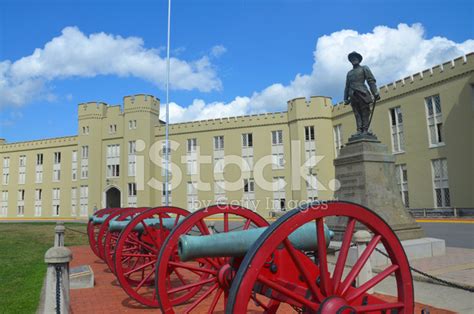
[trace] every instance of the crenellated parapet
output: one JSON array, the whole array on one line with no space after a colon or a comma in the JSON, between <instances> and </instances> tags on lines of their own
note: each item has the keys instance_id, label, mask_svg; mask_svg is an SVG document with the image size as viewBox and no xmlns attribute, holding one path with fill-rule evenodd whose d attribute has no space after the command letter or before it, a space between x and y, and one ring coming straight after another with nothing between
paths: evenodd
<instances>
[{"instance_id":1,"label":"crenellated parapet","mask_svg":"<svg viewBox=\"0 0 474 314\"><path fill-rule=\"evenodd\" d=\"M124 110L124 114L135 112L142 112L153 113L159 116L160 104L160 99L159 99L152 95L140 94L126 96L123 98Z\"/></svg>"},{"instance_id":2,"label":"crenellated parapet","mask_svg":"<svg viewBox=\"0 0 474 314\"><path fill-rule=\"evenodd\" d=\"M61 137L46 139L29 141L9 143L5 143L2 145L0 145L0 153L7 153L11 152L31 150L52 148L69 146L73 146L77 145L77 136L67 136L65 137Z\"/></svg>"},{"instance_id":3,"label":"crenellated parapet","mask_svg":"<svg viewBox=\"0 0 474 314\"><path fill-rule=\"evenodd\" d=\"M169 126L170 133L175 134L195 132L204 132L213 130L228 129L233 129L267 125L284 124L288 123L287 112L283 111L281 112L277 112L256 114L239 116L227 117L213 119L201 120L171 124ZM165 130L165 124L155 127L155 135L160 136L164 134Z\"/></svg>"},{"instance_id":4,"label":"crenellated parapet","mask_svg":"<svg viewBox=\"0 0 474 314\"><path fill-rule=\"evenodd\" d=\"M107 110L108 106L106 103L100 102L85 102L87 103L82 103L78 105L78 114L79 120L92 119L103 119L107 114Z\"/></svg>"},{"instance_id":5,"label":"crenellated parapet","mask_svg":"<svg viewBox=\"0 0 474 314\"><path fill-rule=\"evenodd\" d=\"M330 97L322 96L312 96L308 99L303 97L297 98L292 99L287 102L288 108L288 122L292 122L296 120L314 119L331 118L331 111L333 106L332 101Z\"/></svg>"}]
</instances>

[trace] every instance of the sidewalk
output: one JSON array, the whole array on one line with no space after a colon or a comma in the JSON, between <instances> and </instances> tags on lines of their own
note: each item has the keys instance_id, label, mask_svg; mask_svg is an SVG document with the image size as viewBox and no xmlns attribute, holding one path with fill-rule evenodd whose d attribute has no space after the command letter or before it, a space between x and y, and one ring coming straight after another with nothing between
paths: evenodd
<instances>
[{"instance_id":1,"label":"sidewalk","mask_svg":"<svg viewBox=\"0 0 474 314\"><path fill-rule=\"evenodd\" d=\"M95 279L95 288L71 290L71 312L75 314L83 313L87 314L94 313L156 313L158 309L152 309L144 307L133 300L122 290L114 276L108 269L107 265L94 255L88 246L70 247L73 252L73 260L70 267L75 267L81 265L89 265L93 268ZM443 309L447 306L438 306L436 307L424 305L425 304L432 304L428 302L422 304L417 303L415 313L420 313L422 308L428 308L431 314L454 313ZM395 284L389 282L386 286L382 286L380 289L376 289L377 294L383 294L382 298L387 299L391 299L390 295L395 295L397 291L389 291ZM207 313L206 309L200 309L195 312ZM434 288L441 287L424 283L424 284ZM418 293L416 293L418 302Z\"/></svg>"}]
</instances>

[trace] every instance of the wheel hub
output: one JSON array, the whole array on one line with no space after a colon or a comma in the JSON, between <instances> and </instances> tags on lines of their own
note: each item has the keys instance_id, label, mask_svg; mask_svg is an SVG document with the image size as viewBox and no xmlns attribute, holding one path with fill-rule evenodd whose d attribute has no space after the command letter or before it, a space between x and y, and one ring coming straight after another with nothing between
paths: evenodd
<instances>
[{"instance_id":1,"label":"wheel hub","mask_svg":"<svg viewBox=\"0 0 474 314\"><path fill-rule=\"evenodd\" d=\"M228 289L230 288L235 271L234 273L232 266L229 264L224 264L219 270L217 276L218 282L221 288L229 290Z\"/></svg>"},{"instance_id":2,"label":"wheel hub","mask_svg":"<svg viewBox=\"0 0 474 314\"><path fill-rule=\"evenodd\" d=\"M323 300L320 307L318 311L318 313L330 314L354 314L356 313L355 309L348 305L346 301L342 298L334 296L332 296Z\"/></svg>"}]
</instances>

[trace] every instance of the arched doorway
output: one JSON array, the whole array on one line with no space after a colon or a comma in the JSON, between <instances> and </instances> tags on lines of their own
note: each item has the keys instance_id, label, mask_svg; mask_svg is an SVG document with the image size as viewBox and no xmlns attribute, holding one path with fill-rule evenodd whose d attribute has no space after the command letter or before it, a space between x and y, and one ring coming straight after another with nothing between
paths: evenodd
<instances>
[{"instance_id":1,"label":"arched doorway","mask_svg":"<svg viewBox=\"0 0 474 314\"><path fill-rule=\"evenodd\" d=\"M106 207L109 208L117 208L121 207L121 191L114 187L112 187L106 191Z\"/></svg>"}]
</instances>

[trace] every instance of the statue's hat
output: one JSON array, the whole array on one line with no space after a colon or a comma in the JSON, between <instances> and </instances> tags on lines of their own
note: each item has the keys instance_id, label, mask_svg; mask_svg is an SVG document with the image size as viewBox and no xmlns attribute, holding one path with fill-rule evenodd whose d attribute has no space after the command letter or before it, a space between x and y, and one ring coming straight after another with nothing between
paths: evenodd
<instances>
[{"instance_id":1,"label":"statue's hat","mask_svg":"<svg viewBox=\"0 0 474 314\"><path fill-rule=\"evenodd\" d=\"M355 57L359 59L359 61L360 63L363 59L362 55L358 53L355 51L352 52L348 54L348 58L349 60L353 57Z\"/></svg>"}]
</instances>

